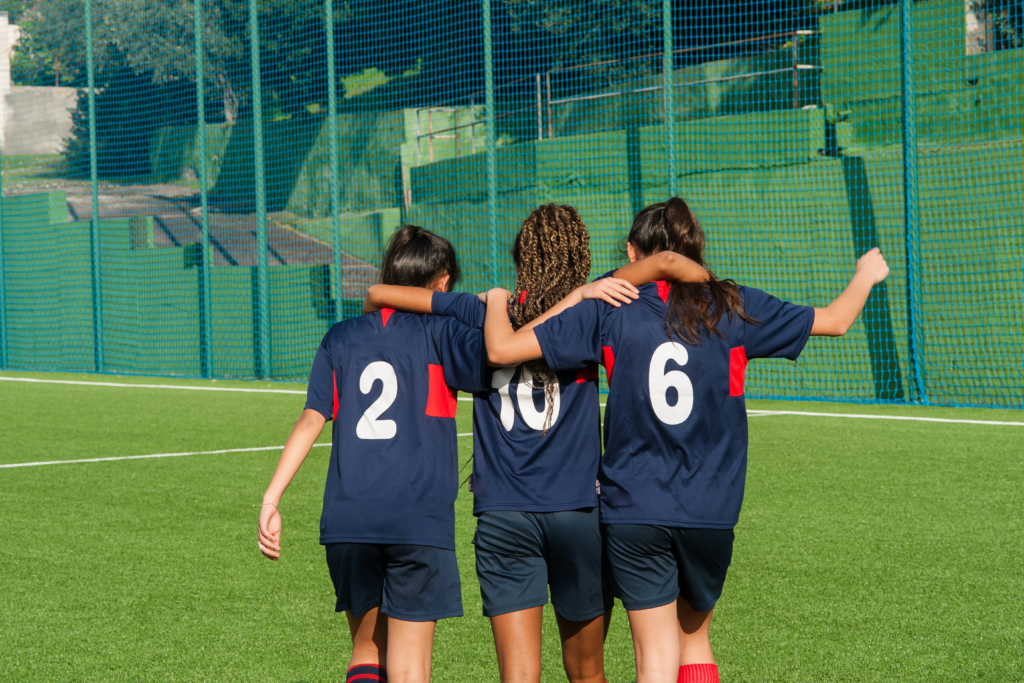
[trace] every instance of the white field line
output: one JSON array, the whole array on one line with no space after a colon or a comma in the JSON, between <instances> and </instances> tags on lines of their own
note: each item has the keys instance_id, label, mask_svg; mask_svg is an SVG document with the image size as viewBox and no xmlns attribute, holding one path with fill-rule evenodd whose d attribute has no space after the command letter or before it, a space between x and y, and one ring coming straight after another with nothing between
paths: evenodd
<instances>
[{"instance_id":1,"label":"white field line","mask_svg":"<svg viewBox=\"0 0 1024 683\"><path fill-rule=\"evenodd\" d=\"M36 383L137 388L146 388L227 392L293 394L306 395L306 391L275 389L260 389L221 387L211 387L188 385L167 385L77 381L6 377L0 376L0 381L12 381ZM874 419L931 422L1005 426L1024 426L1023 422L971 420L906 416L827 413L795 411L748 410L748 416L788 415L864 419ZM471 402L473 398L459 396L458 401ZM127 456L131 457L158 457L156 456ZM602 408L606 405L600 404Z\"/></svg>"},{"instance_id":2,"label":"white field line","mask_svg":"<svg viewBox=\"0 0 1024 683\"><path fill-rule=\"evenodd\" d=\"M215 387L188 385L173 385L126 383L54 380L31 378L5 377L0 376L0 381L8 381L34 383L93 386L160 389L249 393L260 393L306 395L306 390L265 389L224 387ZM473 398L459 397L459 401L472 402Z\"/></svg>"},{"instance_id":3,"label":"white field line","mask_svg":"<svg viewBox=\"0 0 1024 683\"><path fill-rule=\"evenodd\" d=\"M748 416L771 416L784 415L862 419L868 419L946 423L967 424L997 426L1009 426L1024 427L1024 422L998 421L993 421L962 419L936 418L911 416L830 413L795 411L748 410Z\"/></svg>"},{"instance_id":4,"label":"white field line","mask_svg":"<svg viewBox=\"0 0 1024 683\"><path fill-rule=\"evenodd\" d=\"M276 389L266 389L198 386L190 385L170 385L100 382L78 381L7 377L0 376L0 381L9 381L35 383L73 385L138 388L209 391L251 393L262 393L306 395L307 391Z\"/></svg>"},{"instance_id":5,"label":"white field line","mask_svg":"<svg viewBox=\"0 0 1024 683\"><path fill-rule=\"evenodd\" d=\"M284 446L275 446L273 447L263 447L228 449L206 451L154 454L99 458L68 460L46 461L6 464L0 464L0 468L11 468L52 465L104 462L130 460L177 457L197 455L206 455L247 452L282 450ZM312 447L330 447L332 443L317 443ZM472 436L472 433L459 433L458 437Z\"/></svg>"}]
</instances>

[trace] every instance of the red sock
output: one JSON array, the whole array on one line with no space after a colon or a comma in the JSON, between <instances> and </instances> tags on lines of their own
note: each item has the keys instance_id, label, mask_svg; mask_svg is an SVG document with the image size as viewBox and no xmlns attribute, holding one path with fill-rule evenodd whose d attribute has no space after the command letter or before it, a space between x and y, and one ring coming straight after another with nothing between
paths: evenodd
<instances>
[{"instance_id":1,"label":"red sock","mask_svg":"<svg viewBox=\"0 0 1024 683\"><path fill-rule=\"evenodd\" d=\"M719 683L719 678L717 665L712 663L702 663L681 666L679 672L678 683Z\"/></svg>"}]
</instances>

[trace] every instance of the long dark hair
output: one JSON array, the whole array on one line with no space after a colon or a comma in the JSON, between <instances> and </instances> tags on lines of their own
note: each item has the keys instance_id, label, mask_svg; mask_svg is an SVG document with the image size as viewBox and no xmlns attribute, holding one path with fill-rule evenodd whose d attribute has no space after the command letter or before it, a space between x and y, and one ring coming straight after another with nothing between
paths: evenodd
<instances>
[{"instance_id":1,"label":"long dark hair","mask_svg":"<svg viewBox=\"0 0 1024 683\"><path fill-rule=\"evenodd\" d=\"M446 273L449 277L447 290L451 291L462 275L454 249L448 240L421 227L412 225L406 225L395 232L389 241L381 266L380 277L382 284L421 287L431 287Z\"/></svg>"},{"instance_id":2,"label":"long dark hair","mask_svg":"<svg viewBox=\"0 0 1024 683\"><path fill-rule=\"evenodd\" d=\"M517 279L512 298L508 301L508 312L514 329L518 329L544 313L577 288L586 283L590 273L591 259L587 227L575 209L565 205L546 204L535 209L523 223L514 243L512 255L517 272ZM549 427L553 411L555 392L559 391L557 376L542 358L524 364L539 382L543 383L548 407L544 432Z\"/></svg>"},{"instance_id":3,"label":"long dark hair","mask_svg":"<svg viewBox=\"0 0 1024 683\"><path fill-rule=\"evenodd\" d=\"M725 314L731 320L734 315L750 323L758 322L745 314L737 284L730 279L720 280L709 270L709 280L704 283L672 283L666 322L670 337L674 334L687 343L698 344L703 333L722 336L717 326ZM674 196L670 201L647 206L635 218L627 240L634 248L638 259L663 251L674 251L706 267L704 259L705 236L702 226L684 200Z\"/></svg>"}]
</instances>

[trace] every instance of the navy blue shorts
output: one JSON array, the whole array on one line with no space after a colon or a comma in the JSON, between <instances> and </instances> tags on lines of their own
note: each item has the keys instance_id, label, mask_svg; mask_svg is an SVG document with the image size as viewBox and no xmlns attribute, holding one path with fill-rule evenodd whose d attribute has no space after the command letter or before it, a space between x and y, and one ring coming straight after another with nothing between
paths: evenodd
<instances>
[{"instance_id":1,"label":"navy blue shorts","mask_svg":"<svg viewBox=\"0 0 1024 683\"><path fill-rule=\"evenodd\" d=\"M480 513L475 538L477 575L480 582L484 616L491 617L547 604L549 584L552 604L561 616L570 621L589 621L612 609L613 601L602 560L602 540L597 507L592 509L550 512L490 511Z\"/></svg>"},{"instance_id":2,"label":"navy blue shorts","mask_svg":"<svg viewBox=\"0 0 1024 683\"><path fill-rule=\"evenodd\" d=\"M698 613L712 609L721 595L731 558L734 536L733 530L681 528L650 525L612 524L604 527L608 565L615 596L619 598L627 610L641 610L667 605L681 595Z\"/></svg>"},{"instance_id":3,"label":"navy blue shorts","mask_svg":"<svg viewBox=\"0 0 1024 683\"><path fill-rule=\"evenodd\" d=\"M362 616L370 609L379 606L384 614L405 621L420 622L462 616L461 585L455 552L430 546L385 544L336 543L325 545L327 562L337 599L336 612L349 611L356 617Z\"/></svg>"}]
</instances>

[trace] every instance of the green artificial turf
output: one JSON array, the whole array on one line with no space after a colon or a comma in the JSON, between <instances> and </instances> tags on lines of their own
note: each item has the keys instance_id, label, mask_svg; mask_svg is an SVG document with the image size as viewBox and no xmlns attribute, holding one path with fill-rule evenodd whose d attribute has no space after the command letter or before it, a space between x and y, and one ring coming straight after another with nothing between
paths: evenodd
<instances>
[{"instance_id":1,"label":"green artificial turf","mask_svg":"<svg viewBox=\"0 0 1024 683\"><path fill-rule=\"evenodd\" d=\"M747 494L728 580L711 631L723 681L1024 681L1024 427L771 415L752 418ZM343 681L350 647L344 617L333 612L333 593L316 536L329 448L315 448L282 501L284 558L272 564L257 553L255 534L258 505L279 453L270 451L0 469L0 644L0 679L15 681ZM217 392L0 382L0 464L282 445L303 404L302 395ZM462 488L457 505L457 533L466 617L440 622L435 645L435 682L498 681L488 621L483 618L473 569L471 495ZM1020 412L751 401L755 409L922 416L1024 422ZM611 683L635 680L626 615L618 606L606 649L607 672ZM302 390L302 385L48 374L2 373L48 379ZM545 633L544 681L563 681L555 625L548 609ZM471 430L470 403L460 403L459 432ZM459 449L464 462L471 454L471 439L462 438Z\"/></svg>"}]
</instances>

